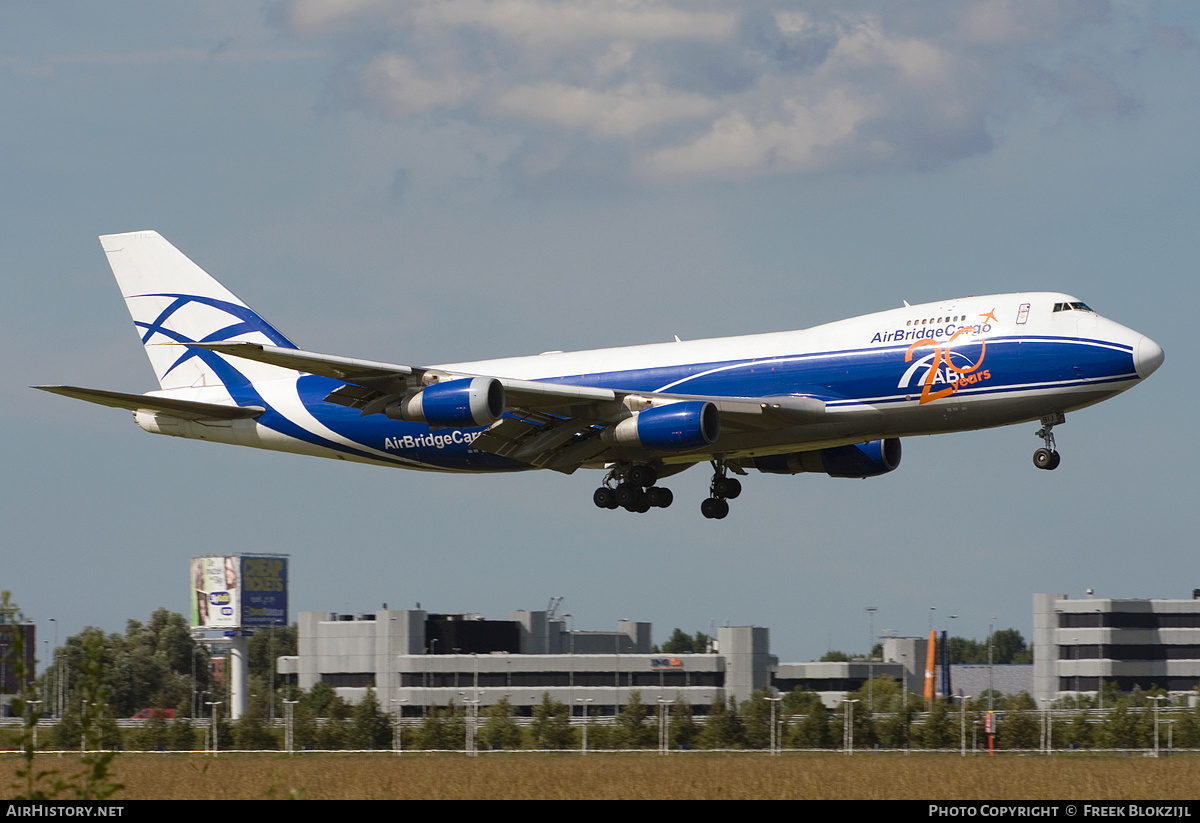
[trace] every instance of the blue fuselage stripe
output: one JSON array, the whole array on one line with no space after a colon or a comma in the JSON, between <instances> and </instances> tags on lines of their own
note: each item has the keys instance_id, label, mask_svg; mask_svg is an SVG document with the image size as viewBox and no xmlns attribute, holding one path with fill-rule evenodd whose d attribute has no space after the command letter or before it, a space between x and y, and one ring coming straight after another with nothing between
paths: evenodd
<instances>
[{"instance_id":1,"label":"blue fuselage stripe","mask_svg":"<svg viewBox=\"0 0 1200 823\"><path fill-rule=\"evenodd\" d=\"M916 403L924 388L934 393L952 388L960 397L1058 391L1075 387L1113 384L1137 380L1131 347L1100 340L1038 336L1010 337L944 347L938 355L932 347L882 346L744 360L732 360L542 378L543 382L639 392L728 397L813 396L832 406L889 405L904 402ZM386 464L452 471L502 471L529 468L524 464L472 448L471 442L484 428L432 430L424 424L392 420L380 414L361 416L357 410L326 402L324 398L343 383L333 379L308 375L298 378L296 389L303 405L322 426L359 447L351 446L309 431L270 406L259 422L270 429L341 453ZM238 403L268 405L246 385L236 395ZM929 404L930 414L939 414L937 402Z\"/></svg>"}]
</instances>

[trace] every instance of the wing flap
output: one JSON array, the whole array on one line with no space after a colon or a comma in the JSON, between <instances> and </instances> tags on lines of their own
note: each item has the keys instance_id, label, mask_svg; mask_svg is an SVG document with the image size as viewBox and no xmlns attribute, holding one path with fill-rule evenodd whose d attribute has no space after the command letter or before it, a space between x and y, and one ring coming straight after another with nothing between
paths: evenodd
<instances>
[{"instance_id":1,"label":"wing flap","mask_svg":"<svg viewBox=\"0 0 1200 823\"><path fill-rule=\"evenodd\" d=\"M127 409L135 412L143 410L161 412L188 419L222 419L227 420L255 418L264 413L265 409L258 406L238 406L206 403L152 395L134 394L69 386L48 385L31 387L36 389L110 407Z\"/></svg>"},{"instance_id":2,"label":"wing flap","mask_svg":"<svg viewBox=\"0 0 1200 823\"><path fill-rule=\"evenodd\" d=\"M714 403L721 415L722 425L728 425L738 430L768 430L817 422L825 416L825 402L815 397L803 396L778 396L758 398L722 398L718 397L700 398Z\"/></svg>"}]
</instances>

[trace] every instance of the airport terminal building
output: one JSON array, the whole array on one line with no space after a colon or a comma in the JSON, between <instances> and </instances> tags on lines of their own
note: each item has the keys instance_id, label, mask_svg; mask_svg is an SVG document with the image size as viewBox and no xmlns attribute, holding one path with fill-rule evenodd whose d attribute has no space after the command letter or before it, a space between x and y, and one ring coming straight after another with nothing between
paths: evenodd
<instances>
[{"instance_id":1,"label":"airport terminal building","mask_svg":"<svg viewBox=\"0 0 1200 823\"><path fill-rule=\"evenodd\" d=\"M356 703L370 686L385 709L411 715L451 703L490 706L505 698L519 710L528 711L546 695L572 707L574 714L613 715L631 700L635 690L643 703L684 700L703 713L715 700L746 700L756 690L771 684L776 661L769 653L768 629L758 627L720 627L711 654L652 654L649 624L622 620L614 632L568 631L565 620L543 611L517 611L506 621L486 620L470 614L433 614L420 610L380 610L372 614L345 615L323 612L300 612L298 656L280 659L280 673L295 674L300 688L309 689L320 681L335 687L343 698Z\"/></svg>"},{"instance_id":2,"label":"airport terminal building","mask_svg":"<svg viewBox=\"0 0 1200 823\"><path fill-rule=\"evenodd\" d=\"M488 620L473 614L442 614L385 608L373 613L355 615L305 611L299 614L299 655L280 659L280 673L295 675L298 686L307 690L320 681L334 687L343 698L355 703L372 687L383 708L412 716L449 703L491 706L505 698L521 712L527 713L546 696L570 706L575 714L609 715L618 713L636 691L642 703L685 700L701 715L717 700L743 701L765 686L780 694L800 687L815 691L830 709L873 677L889 676L919 694L923 687L926 638L884 637L881 661L781 663L769 650L769 630L762 627L720 627L708 652L687 654L653 653L650 623L621 620L614 631L569 631L565 619L544 611L514 611L508 620Z\"/></svg>"},{"instance_id":3,"label":"airport terminal building","mask_svg":"<svg viewBox=\"0 0 1200 823\"><path fill-rule=\"evenodd\" d=\"M717 700L745 700L764 686L783 693L799 687L816 691L830 709L872 677L887 676L903 682L908 691L922 693L927 638L882 637L883 659L872 661L781 663L770 652L767 627L721 627L706 653L673 654L653 652L650 623L621 620L613 631L568 630L566 619L547 611L514 611L507 620L489 620L473 614L440 614L420 610L384 609L364 615L300 612L298 655L279 659L279 673L291 675L304 690L324 681L353 703L372 687L385 710L418 716L434 706L473 704L483 708L504 699L526 714L547 695L571 707L576 716L617 714L636 692L643 703L686 700L699 715ZM1034 594L1033 665L951 666L951 692L974 697L991 688L1006 695L1028 690L1043 708L1065 695L1096 692L1102 678L1125 690L1158 686L1178 695L1200 686L1200 593L1190 600L1072 599L1060 594Z\"/></svg>"},{"instance_id":4,"label":"airport terminal building","mask_svg":"<svg viewBox=\"0 0 1200 823\"><path fill-rule=\"evenodd\" d=\"M1194 591L1192 599L1110 599L1100 598L1070 599L1064 594L1038 594L1034 596L1034 697L1042 707L1065 695L1097 692L1101 680L1114 683L1124 692L1157 686L1173 694L1192 692L1200 683L1200 590Z\"/></svg>"}]
</instances>

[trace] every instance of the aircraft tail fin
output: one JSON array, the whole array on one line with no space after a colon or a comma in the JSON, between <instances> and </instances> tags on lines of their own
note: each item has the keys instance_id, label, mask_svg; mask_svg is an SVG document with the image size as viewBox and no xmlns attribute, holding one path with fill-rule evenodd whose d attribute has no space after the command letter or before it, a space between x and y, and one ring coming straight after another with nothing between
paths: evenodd
<instances>
[{"instance_id":1,"label":"aircraft tail fin","mask_svg":"<svg viewBox=\"0 0 1200 823\"><path fill-rule=\"evenodd\" d=\"M295 345L254 311L153 230L101 236L100 241L162 389L242 385L281 375L282 369L249 361L235 366L215 352L185 345L195 342L244 341L296 349Z\"/></svg>"}]
</instances>

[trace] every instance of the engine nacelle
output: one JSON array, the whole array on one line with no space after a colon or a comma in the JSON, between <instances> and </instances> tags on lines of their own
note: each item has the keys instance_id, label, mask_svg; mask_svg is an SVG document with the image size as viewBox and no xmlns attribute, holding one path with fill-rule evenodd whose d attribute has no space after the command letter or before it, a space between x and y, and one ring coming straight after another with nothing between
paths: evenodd
<instances>
[{"instance_id":1,"label":"engine nacelle","mask_svg":"<svg viewBox=\"0 0 1200 823\"><path fill-rule=\"evenodd\" d=\"M807 472L823 472L833 477L854 478L865 478L888 473L899 466L902 453L900 440L896 437L858 444L854 444L813 451L754 458L752 466L765 473L788 474Z\"/></svg>"},{"instance_id":2,"label":"engine nacelle","mask_svg":"<svg viewBox=\"0 0 1200 823\"><path fill-rule=\"evenodd\" d=\"M688 451L711 444L718 438L720 431L720 415L715 405L707 401L682 401L645 409L623 420L605 432L606 441L614 445L658 451Z\"/></svg>"},{"instance_id":3,"label":"engine nacelle","mask_svg":"<svg viewBox=\"0 0 1200 823\"><path fill-rule=\"evenodd\" d=\"M410 397L390 403L383 411L389 418L408 421L425 423L435 428L472 428L489 425L499 419L504 413L506 402L503 384L494 378L477 377L452 380L431 385Z\"/></svg>"}]
</instances>

